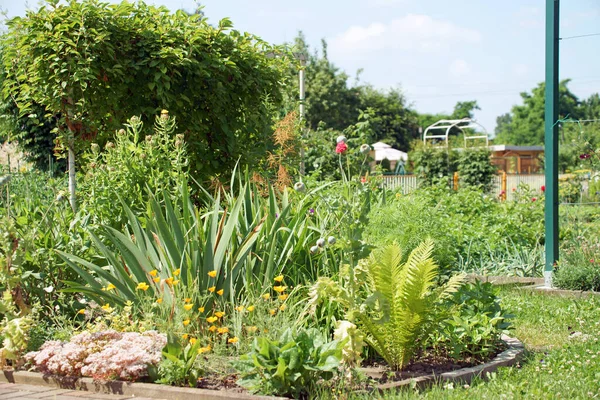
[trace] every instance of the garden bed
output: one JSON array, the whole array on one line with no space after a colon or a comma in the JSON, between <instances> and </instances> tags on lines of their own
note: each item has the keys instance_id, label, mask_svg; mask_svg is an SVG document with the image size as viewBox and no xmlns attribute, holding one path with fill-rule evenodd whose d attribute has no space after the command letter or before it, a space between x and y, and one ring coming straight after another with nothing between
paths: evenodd
<instances>
[{"instance_id":1,"label":"garden bed","mask_svg":"<svg viewBox=\"0 0 600 400\"><path fill-rule=\"evenodd\" d=\"M45 375L35 372L5 370L0 376L0 382L6 383L25 384L94 392L161 399L193 400L244 399L283 399L282 397L258 396L246 393L233 382L218 382L211 380L198 382L206 388L193 388L177 387L148 383L116 381L101 382L88 378L73 378ZM408 386L426 387L441 381L468 383L475 377L485 377L485 373L490 373L503 366L511 366L515 364L523 357L525 349L523 345L519 340L504 336L503 341L507 344L507 349L489 361L480 365L438 373L424 374L426 370L440 371L449 365L427 366L420 362L421 373L417 371L417 365L413 364L413 368L397 376L401 379L378 384L372 389L380 391ZM377 379L386 379L386 370L380 367L362 368L364 374ZM210 390L211 386L220 390Z\"/></svg>"}]
</instances>

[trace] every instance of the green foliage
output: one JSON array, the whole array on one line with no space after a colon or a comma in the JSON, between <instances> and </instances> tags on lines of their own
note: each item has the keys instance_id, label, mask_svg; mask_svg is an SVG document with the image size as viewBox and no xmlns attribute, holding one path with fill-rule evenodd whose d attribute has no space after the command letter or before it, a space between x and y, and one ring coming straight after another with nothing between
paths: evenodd
<instances>
[{"instance_id":1,"label":"green foliage","mask_svg":"<svg viewBox=\"0 0 600 400\"><path fill-rule=\"evenodd\" d=\"M108 142L103 152L98 144L92 144L90 151L86 154L85 179L81 181L80 190L82 194L81 207L89 213L91 221L97 224L101 223L120 228L126 219L125 213L115 213L115 206L123 202L135 213L140 213L146 210L148 199L148 193L165 193L172 201L179 192L179 184L186 176L188 161L187 147L182 134L174 134L176 123L174 118L165 113L155 118L154 134L143 137L143 124L137 116L127 120L126 129L117 130L113 141Z\"/></svg>"},{"instance_id":2,"label":"green foliage","mask_svg":"<svg viewBox=\"0 0 600 400\"><path fill-rule=\"evenodd\" d=\"M255 36L231 30L232 22L224 18L214 27L201 15L182 12L170 13L166 8L150 6L142 2L113 4L91 0L81 1L71 0L66 3L49 1L36 12L31 11L24 17L14 18L7 23L8 31L3 40L3 63L6 70L2 91L4 98L12 97L18 105L21 116L31 112L31 106L38 104L54 117L60 119L59 129L63 140L72 133L80 147L87 140L94 139L103 145L105 141L104 134L118 128L118 124L130 115L141 115L143 120L148 120L162 108L167 108L178 117L193 156L190 167L192 172L201 177L232 169L240 157L243 163L254 164L269 150L273 110L281 101L280 84L284 80L285 58L269 58L266 54L274 49Z\"/></svg>"},{"instance_id":3,"label":"green foliage","mask_svg":"<svg viewBox=\"0 0 600 400\"><path fill-rule=\"evenodd\" d=\"M433 317L434 303L445 298L457 290L462 280L462 276L456 276L440 287L434 286L438 268L431 257L433 249L433 241L426 241L413 250L404 264L402 250L396 245L388 246L370 256L367 268L369 291L373 294L366 300L367 310L360 312L357 316L367 335L365 339L388 364L393 370L401 370L411 359L426 336L427 321Z\"/></svg>"},{"instance_id":4,"label":"green foliage","mask_svg":"<svg viewBox=\"0 0 600 400\"><path fill-rule=\"evenodd\" d=\"M435 350L451 356L457 359L472 357L482 360L494 354L501 346L501 334L508 334L511 325L509 321L513 316L509 314L501 307L498 292L491 283L482 283L477 281L474 283L464 284L458 291L439 305L439 315L435 318L439 325L435 325L430 331L429 343Z\"/></svg>"},{"instance_id":5,"label":"green foliage","mask_svg":"<svg viewBox=\"0 0 600 400\"><path fill-rule=\"evenodd\" d=\"M495 174L496 176L496 167L491 162L491 152L486 149L464 149L460 154L457 161L457 167L461 184L465 184L468 186L477 187L481 188L484 192L488 192L491 188Z\"/></svg>"},{"instance_id":6,"label":"green foliage","mask_svg":"<svg viewBox=\"0 0 600 400\"><path fill-rule=\"evenodd\" d=\"M167 344L162 352L164 358L157 367L156 371L151 372L159 377L155 382L163 384L180 386L187 385L191 387L195 387L202 371L197 365L198 351L201 346L201 342L197 340L194 344L188 343L184 346L176 335L169 333L167 336Z\"/></svg>"},{"instance_id":7,"label":"green foliage","mask_svg":"<svg viewBox=\"0 0 600 400\"><path fill-rule=\"evenodd\" d=\"M412 162L415 173L423 184L428 185L445 183L449 183L449 178L455 170L455 161L456 155L454 151L449 149L427 145L419 144L411 151L410 160Z\"/></svg>"},{"instance_id":8,"label":"green foliage","mask_svg":"<svg viewBox=\"0 0 600 400\"><path fill-rule=\"evenodd\" d=\"M255 337L250 353L241 356L239 361L234 362L234 366L242 373L242 377L237 383L255 393L270 395L285 395L300 398L310 393L321 379L330 380L338 370L342 357L343 342L335 340L328 342L323 334L316 329L301 330L294 334L291 329L287 329L276 342L263 337Z\"/></svg>"},{"instance_id":9,"label":"green foliage","mask_svg":"<svg viewBox=\"0 0 600 400\"><path fill-rule=\"evenodd\" d=\"M561 257L553 277L553 284L560 288L571 290L587 290L600 291L600 247L596 238L589 234L584 236L580 236L566 241L562 246Z\"/></svg>"},{"instance_id":10,"label":"green foliage","mask_svg":"<svg viewBox=\"0 0 600 400\"><path fill-rule=\"evenodd\" d=\"M443 113L437 114L420 114L418 117L419 125L424 129L436 122L443 119L453 119L474 118L474 112L481 109L476 101L472 100L472 101L457 102L453 110L452 114L447 114ZM457 128L450 129L450 135L455 136L460 135L461 130ZM422 136L418 138L422 140Z\"/></svg>"}]
</instances>

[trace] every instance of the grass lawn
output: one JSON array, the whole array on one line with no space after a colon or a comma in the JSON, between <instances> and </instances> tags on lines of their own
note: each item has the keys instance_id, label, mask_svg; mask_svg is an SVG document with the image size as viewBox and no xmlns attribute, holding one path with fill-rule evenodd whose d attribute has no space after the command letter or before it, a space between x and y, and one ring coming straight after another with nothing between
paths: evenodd
<instances>
[{"instance_id":1,"label":"grass lawn","mask_svg":"<svg viewBox=\"0 0 600 400\"><path fill-rule=\"evenodd\" d=\"M505 307L515 314L514 323L514 335L524 343L529 351L528 357L516 367L502 368L489 376L487 381L479 380L472 382L470 386L452 385L444 387L438 386L419 392L409 389L393 393L388 393L381 397L385 399L411 399L415 398L442 399L577 399L600 398L600 296L580 298L563 297L506 287L500 293Z\"/></svg>"}]
</instances>

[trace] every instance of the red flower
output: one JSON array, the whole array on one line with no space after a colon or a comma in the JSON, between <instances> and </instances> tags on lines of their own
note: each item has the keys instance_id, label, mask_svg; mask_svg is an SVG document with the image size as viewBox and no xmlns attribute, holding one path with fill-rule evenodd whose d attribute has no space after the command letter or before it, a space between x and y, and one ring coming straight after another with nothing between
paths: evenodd
<instances>
[{"instance_id":1,"label":"red flower","mask_svg":"<svg viewBox=\"0 0 600 400\"><path fill-rule=\"evenodd\" d=\"M348 149L348 146L343 142L339 142L339 144L338 142L335 150L337 152L335 153L342 154Z\"/></svg>"},{"instance_id":2,"label":"red flower","mask_svg":"<svg viewBox=\"0 0 600 400\"><path fill-rule=\"evenodd\" d=\"M541 191L544 193L546 189L545 185L542 185L541 187Z\"/></svg>"},{"instance_id":3,"label":"red flower","mask_svg":"<svg viewBox=\"0 0 600 400\"><path fill-rule=\"evenodd\" d=\"M590 262L593 263L594 263L595 260L594 259L590 259Z\"/></svg>"},{"instance_id":4,"label":"red flower","mask_svg":"<svg viewBox=\"0 0 600 400\"><path fill-rule=\"evenodd\" d=\"M586 153L582 154L578 157L581 159L587 159L591 157L591 155Z\"/></svg>"},{"instance_id":5,"label":"red flower","mask_svg":"<svg viewBox=\"0 0 600 400\"><path fill-rule=\"evenodd\" d=\"M532 197L532 202L534 202L538 199L534 197L533 199Z\"/></svg>"},{"instance_id":6,"label":"red flower","mask_svg":"<svg viewBox=\"0 0 600 400\"><path fill-rule=\"evenodd\" d=\"M363 183L363 184L367 182L367 178L363 176L363 177L360 178L361 183Z\"/></svg>"}]
</instances>

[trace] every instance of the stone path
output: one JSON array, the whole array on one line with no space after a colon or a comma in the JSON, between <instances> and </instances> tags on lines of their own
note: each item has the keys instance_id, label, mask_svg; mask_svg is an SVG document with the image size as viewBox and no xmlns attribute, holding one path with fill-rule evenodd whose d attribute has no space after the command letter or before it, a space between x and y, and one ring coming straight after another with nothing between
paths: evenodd
<instances>
[{"instance_id":1,"label":"stone path","mask_svg":"<svg viewBox=\"0 0 600 400\"><path fill-rule=\"evenodd\" d=\"M122 400L126 399L147 400L157 400L144 397L135 397L113 394L104 394L78 390L60 389L24 384L0 383L0 399L29 400L36 400L40 399L51 400Z\"/></svg>"}]
</instances>

